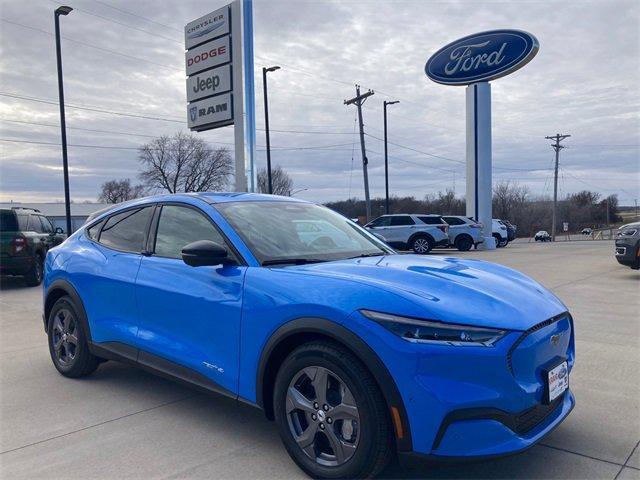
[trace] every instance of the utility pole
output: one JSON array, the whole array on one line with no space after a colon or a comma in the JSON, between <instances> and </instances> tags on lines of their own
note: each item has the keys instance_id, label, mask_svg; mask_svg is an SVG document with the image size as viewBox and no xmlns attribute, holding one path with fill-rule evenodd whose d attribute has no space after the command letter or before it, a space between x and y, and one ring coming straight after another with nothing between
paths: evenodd
<instances>
[{"instance_id":1,"label":"utility pole","mask_svg":"<svg viewBox=\"0 0 640 480\"><path fill-rule=\"evenodd\" d=\"M267 182L268 194L273 194L270 148L269 116L268 111L268 98L267 77L267 73L280 69L280 66L273 66L268 68L264 67L262 68L263 76L263 93L264 101L265 123L266 145L267 173Z\"/></svg>"},{"instance_id":2,"label":"utility pole","mask_svg":"<svg viewBox=\"0 0 640 480\"><path fill-rule=\"evenodd\" d=\"M63 164L63 173L65 201L66 227L67 238L72 234L70 204L69 180L66 130L65 114L64 94L61 49L60 34L59 17L68 15L73 9L67 6L60 6L54 12L55 35L56 45L57 70L59 93L59 102Z\"/></svg>"},{"instance_id":3,"label":"utility pole","mask_svg":"<svg viewBox=\"0 0 640 480\"><path fill-rule=\"evenodd\" d=\"M356 104L358 111L359 126L360 132L360 139L362 156L364 184L365 192L366 214L366 221L369 222L371 215L371 208L369 190L367 166L368 162L366 155L364 135L364 128L362 112L362 106L368 97L372 96L375 93L371 90L361 95L360 92L360 86L356 84L356 97L349 100L345 100L343 104L347 105Z\"/></svg>"},{"instance_id":4,"label":"utility pole","mask_svg":"<svg viewBox=\"0 0 640 480\"><path fill-rule=\"evenodd\" d=\"M556 233L556 222L557 200L558 173L559 161L559 152L561 148L566 148L559 144L563 140L571 136L572 135L562 135L558 133L554 136L545 136L546 139L554 140L555 144L551 144L555 151L554 185L554 195L552 215L552 241L555 241Z\"/></svg>"},{"instance_id":5,"label":"utility pole","mask_svg":"<svg viewBox=\"0 0 640 480\"><path fill-rule=\"evenodd\" d=\"M388 157L387 134L387 106L394 104L399 103L399 101L383 101L384 119L384 145L385 167L385 211L387 215L390 213L389 208L389 189L388 166Z\"/></svg>"}]
</instances>

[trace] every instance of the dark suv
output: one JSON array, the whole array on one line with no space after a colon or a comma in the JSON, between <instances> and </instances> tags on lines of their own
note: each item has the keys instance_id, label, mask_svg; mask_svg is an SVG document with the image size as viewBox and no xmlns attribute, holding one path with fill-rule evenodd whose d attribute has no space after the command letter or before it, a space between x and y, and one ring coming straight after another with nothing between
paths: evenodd
<instances>
[{"instance_id":1,"label":"dark suv","mask_svg":"<svg viewBox=\"0 0 640 480\"><path fill-rule=\"evenodd\" d=\"M37 286L42 282L43 274L43 263L47 250L61 243L65 238L61 228L55 229L49 220L36 209L20 208L12 208L8 209L0 209L0 275L24 275L27 286Z\"/></svg>"},{"instance_id":2,"label":"dark suv","mask_svg":"<svg viewBox=\"0 0 640 480\"><path fill-rule=\"evenodd\" d=\"M640 269L640 222L637 222L621 226L618 230L615 242L615 254L617 261L621 264L637 270Z\"/></svg>"}]
</instances>

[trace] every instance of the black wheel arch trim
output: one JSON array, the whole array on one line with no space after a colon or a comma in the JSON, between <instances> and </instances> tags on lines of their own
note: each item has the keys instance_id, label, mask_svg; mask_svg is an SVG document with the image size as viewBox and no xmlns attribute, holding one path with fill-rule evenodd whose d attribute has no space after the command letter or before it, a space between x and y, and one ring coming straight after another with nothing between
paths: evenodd
<instances>
[{"instance_id":1,"label":"black wheel arch trim","mask_svg":"<svg viewBox=\"0 0 640 480\"><path fill-rule=\"evenodd\" d=\"M411 235L407 242L407 246L411 247L414 240L419 237L425 237L429 239L432 245L432 246L436 244L435 240L432 235L427 232L420 231L415 233Z\"/></svg>"},{"instance_id":2,"label":"black wheel arch trim","mask_svg":"<svg viewBox=\"0 0 640 480\"><path fill-rule=\"evenodd\" d=\"M350 349L366 366L372 374L379 386L388 407L388 411L393 424L393 417L392 408L396 408L401 425L401 433L395 428L395 438L398 451L412 451L412 440L410 426L403 399L393 378L384 364L372 348L367 345L360 337L340 324L319 317L305 317L290 321L278 328L271 336L263 349L260 357L256 380L256 405L263 409L268 418L273 419L273 412L266 408L264 394L265 382L267 373L266 369L271 356L279 345L288 338L300 334L315 334L330 338Z\"/></svg>"},{"instance_id":3,"label":"black wheel arch trim","mask_svg":"<svg viewBox=\"0 0 640 480\"><path fill-rule=\"evenodd\" d=\"M90 342L92 338L87 314L81 298L74 286L67 279L57 279L49 285L44 296L43 315L43 319L45 332L48 332L48 319L50 311L59 297L67 295L71 298L75 307L79 310L80 322L81 322L88 341ZM55 291L63 291L64 295L52 297L56 300L50 300L51 294Z\"/></svg>"}]
</instances>

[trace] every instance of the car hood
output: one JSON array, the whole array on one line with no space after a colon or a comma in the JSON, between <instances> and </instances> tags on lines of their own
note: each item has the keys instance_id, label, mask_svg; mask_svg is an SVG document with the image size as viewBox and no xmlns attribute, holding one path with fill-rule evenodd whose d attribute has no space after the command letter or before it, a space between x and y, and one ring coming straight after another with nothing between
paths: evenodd
<instances>
[{"instance_id":1,"label":"car hood","mask_svg":"<svg viewBox=\"0 0 640 480\"><path fill-rule=\"evenodd\" d=\"M291 267L302 273L342 278L379 288L410 301L413 306L411 313L422 318L490 327L524 330L567 310L566 306L553 294L534 280L512 269L482 260L398 254L387 256L338 261ZM390 305L376 296L381 306ZM407 313L386 310L382 307L377 309L393 313Z\"/></svg>"}]
</instances>

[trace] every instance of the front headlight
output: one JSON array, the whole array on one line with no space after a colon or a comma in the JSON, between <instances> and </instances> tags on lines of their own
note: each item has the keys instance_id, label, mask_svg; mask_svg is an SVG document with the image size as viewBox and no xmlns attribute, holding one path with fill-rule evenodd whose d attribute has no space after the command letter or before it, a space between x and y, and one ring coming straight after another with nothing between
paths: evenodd
<instances>
[{"instance_id":1,"label":"front headlight","mask_svg":"<svg viewBox=\"0 0 640 480\"><path fill-rule=\"evenodd\" d=\"M507 334L506 330L478 327L424 320L367 310L359 310L364 316L374 321L405 340L411 342L418 343L443 344L455 346L479 346L490 347Z\"/></svg>"}]
</instances>

